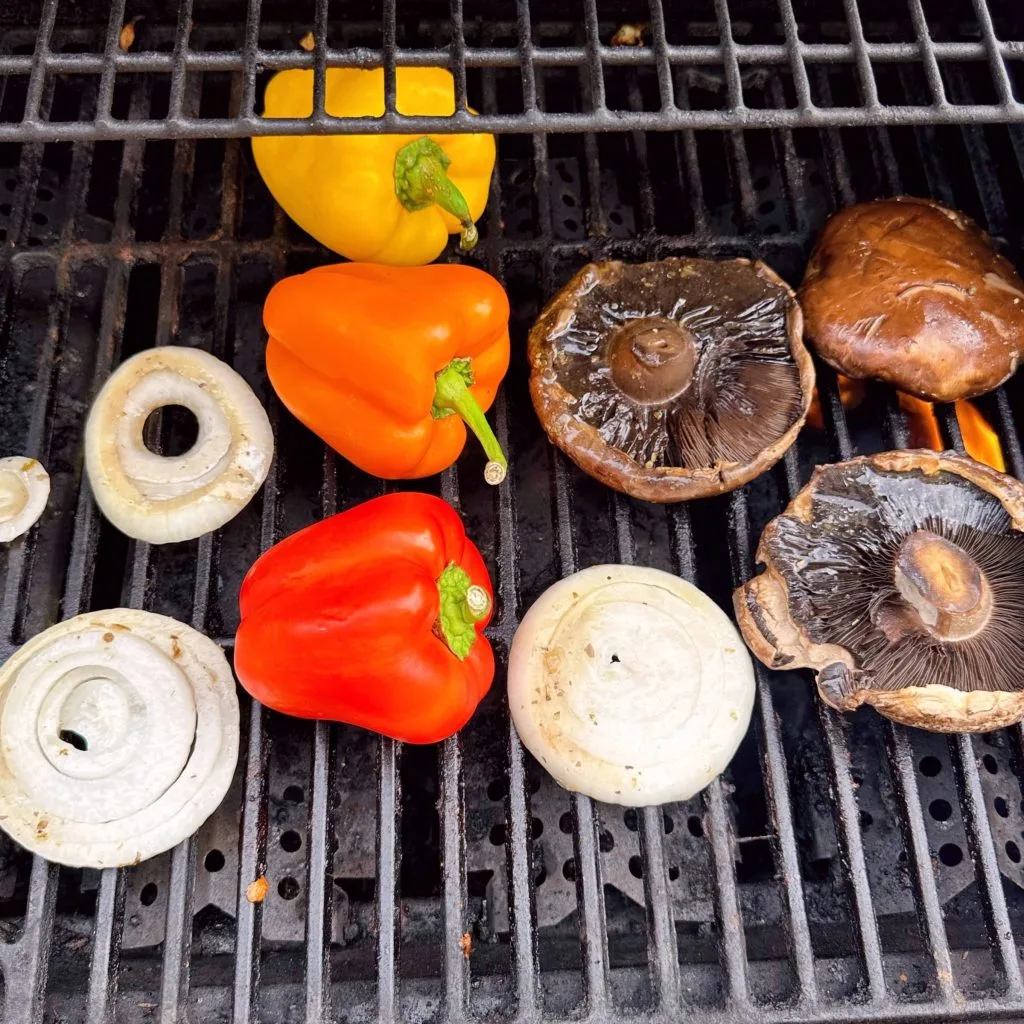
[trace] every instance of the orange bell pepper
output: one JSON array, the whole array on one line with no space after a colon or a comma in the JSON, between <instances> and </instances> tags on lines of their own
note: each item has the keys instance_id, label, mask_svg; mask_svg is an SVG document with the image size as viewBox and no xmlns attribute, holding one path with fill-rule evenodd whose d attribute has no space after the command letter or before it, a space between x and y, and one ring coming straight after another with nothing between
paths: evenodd
<instances>
[{"instance_id":1,"label":"orange bell pepper","mask_svg":"<svg viewBox=\"0 0 1024 1024\"><path fill-rule=\"evenodd\" d=\"M499 282L483 271L464 265L442 264L406 268L350 263L322 267L280 281L271 290L264 308L264 324L269 335L266 357L270 380L285 405L303 423L359 468L388 480L429 476L451 466L464 448L467 424L480 440L489 459L484 475L489 483L500 483L508 469L506 459L485 415L509 364L508 299Z\"/></svg>"}]
</instances>

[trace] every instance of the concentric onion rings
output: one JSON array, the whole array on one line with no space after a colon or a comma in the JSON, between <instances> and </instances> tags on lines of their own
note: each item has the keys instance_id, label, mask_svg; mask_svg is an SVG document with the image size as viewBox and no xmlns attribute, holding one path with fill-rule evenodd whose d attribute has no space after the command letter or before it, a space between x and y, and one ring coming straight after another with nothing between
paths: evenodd
<instances>
[{"instance_id":1,"label":"concentric onion rings","mask_svg":"<svg viewBox=\"0 0 1024 1024\"><path fill-rule=\"evenodd\" d=\"M657 569L603 564L583 570L551 586L532 606L515 635L508 662L509 709L522 742L562 787L611 803L635 807L685 800L708 785L729 763L748 727L754 700L755 684L752 662L733 623L709 597L687 582Z\"/></svg>"},{"instance_id":2,"label":"concentric onion rings","mask_svg":"<svg viewBox=\"0 0 1024 1024\"><path fill-rule=\"evenodd\" d=\"M273 455L273 436L267 414L241 375L208 353L190 348L166 346L139 353L121 365L103 387L90 412L85 431L86 467L94 496L105 516L127 536L157 544L188 540L217 529L235 516L253 497L267 476ZM150 412L169 405L182 405L196 416L200 428L194 446L182 456L164 457L147 449L142 431Z\"/></svg>"},{"instance_id":3,"label":"concentric onion rings","mask_svg":"<svg viewBox=\"0 0 1024 1024\"><path fill-rule=\"evenodd\" d=\"M139 610L116 609L85 614L52 627L25 644L0 670L0 826L19 844L51 861L72 866L102 868L135 864L172 847L197 830L222 801L234 774L239 746L239 712L233 676L223 653L213 641L174 619Z\"/></svg>"},{"instance_id":4,"label":"concentric onion rings","mask_svg":"<svg viewBox=\"0 0 1024 1024\"><path fill-rule=\"evenodd\" d=\"M50 491L50 478L43 466L36 460L20 456L0 458L0 543L10 542L28 531L40 517L45 509Z\"/></svg>"}]
</instances>

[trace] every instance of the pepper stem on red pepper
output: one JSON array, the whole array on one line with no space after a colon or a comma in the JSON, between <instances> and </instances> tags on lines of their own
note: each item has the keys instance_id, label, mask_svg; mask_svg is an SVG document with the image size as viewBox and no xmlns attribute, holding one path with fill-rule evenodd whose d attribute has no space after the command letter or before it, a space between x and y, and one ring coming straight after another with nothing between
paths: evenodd
<instances>
[{"instance_id":1,"label":"pepper stem on red pepper","mask_svg":"<svg viewBox=\"0 0 1024 1024\"><path fill-rule=\"evenodd\" d=\"M412 211L422 210L436 204L459 220L461 225L460 247L464 250L471 250L478 242L478 232L465 198L446 173L451 161L440 145L426 136L404 145L396 154L394 173L396 195L406 209Z\"/></svg>"},{"instance_id":2,"label":"pepper stem on red pepper","mask_svg":"<svg viewBox=\"0 0 1024 1024\"><path fill-rule=\"evenodd\" d=\"M469 390L474 381L470 358L455 358L436 375L436 385L432 411L435 419L458 413L480 441L489 460L485 467L484 476L487 483L494 485L501 483L507 474L507 460L495 435L484 413Z\"/></svg>"},{"instance_id":3,"label":"pepper stem on red pepper","mask_svg":"<svg viewBox=\"0 0 1024 1024\"><path fill-rule=\"evenodd\" d=\"M462 661L467 657L476 639L476 624L486 618L491 608L491 597L484 588L472 583L467 572L452 561L442 572L437 581L439 597L439 611L438 624L442 637L451 651Z\"/></svg>"}]
</instances>

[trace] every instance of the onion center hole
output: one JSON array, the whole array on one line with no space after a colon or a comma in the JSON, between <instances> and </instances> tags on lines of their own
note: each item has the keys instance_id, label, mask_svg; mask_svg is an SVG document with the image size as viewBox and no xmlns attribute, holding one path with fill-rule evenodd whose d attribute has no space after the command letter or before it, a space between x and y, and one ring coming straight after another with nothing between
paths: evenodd
<instances>
[{"instance_id":1,"label":"onion center hole","mask_svg":"<svg viewBox=\"0 0 1024 1024\"><path fill-rule=\"evenodd\" d=\"M610 658L611 663L620 663L620 659L618 655L616 654L612 654L611 659Z\"/></svg>"},{"instance_id":2,"label":"onion center hole","mask_svg":"<svg viewBox=\"0 0 1024 1024\"><path fill-rule=\"evenodd\" d=\"M76 731L67 729L61 729L58 734L60 740L71 745L71 746L80 751L88 751L88 742L86 738Z\"/></svg>"},{"instance_id":3,"label":"onion center hole","mask_svg":"<svg viewBox=\"0 0 1024 1024\"><path fill-rule=\"evenodd\" d=\"M196 416L190 409L179 405L168 405L155 410L147 418L143 431L143 438L148 449L156 454L171 457L181 456L189 452L195 445L198 438L199 426Z\"/></svg>"}]
</instances>

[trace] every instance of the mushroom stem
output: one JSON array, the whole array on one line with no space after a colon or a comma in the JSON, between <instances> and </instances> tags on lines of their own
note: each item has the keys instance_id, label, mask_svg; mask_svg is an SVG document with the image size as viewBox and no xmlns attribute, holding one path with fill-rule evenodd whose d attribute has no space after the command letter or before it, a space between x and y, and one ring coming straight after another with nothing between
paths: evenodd
<instances>
[{"instance_id":1,"label":"mushroom stem","mask_svg":"<svg viewBox=\"0 0 1024 1024\"><path fill-rule=\"evenodd\" d=\"M660 405L677 397L686 391L691 384L697 357L697 342L691 331L671 318L663 316L647 316L632 320L616 330L610 340L608 357L613 383L629 398L641 405Z\"/></svg>"},{"instance_id":2,"label":"mushroom stem","mask_svg":"<svg viewBox=\"0 0 1024 1024\"><path fill-rule=\"evenodd\" d=\"M926 629L940 639L952 641L966 639L978 633L988 621L993 604L990 586L976 562L959 546L928 530L917 530L902 542L894 564L894 582L901 595L917 614Z\"/></svg>"},{"instance_id":3,"label":"mushroom stem","mask_svg":"<svg viewBox=\"0 0 1024 1024\"><path fill-rule=\"evenodd\" d=\"M436 375L436 386L432 412L435 418L442 418L453 413L458 414L480 441L489 460L485 468L484 476L487 483L494 485L501 483L507 474L507 460L495 435L484 413L468 388L474 383L470 359L458 358L453 360Z\"/></svg>"}]
</instances>

